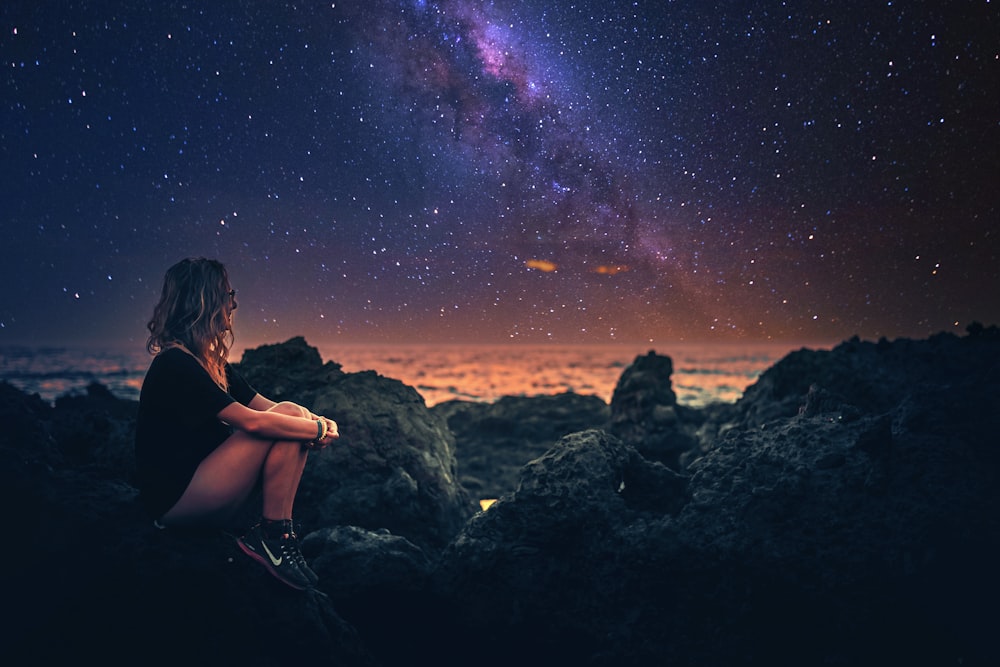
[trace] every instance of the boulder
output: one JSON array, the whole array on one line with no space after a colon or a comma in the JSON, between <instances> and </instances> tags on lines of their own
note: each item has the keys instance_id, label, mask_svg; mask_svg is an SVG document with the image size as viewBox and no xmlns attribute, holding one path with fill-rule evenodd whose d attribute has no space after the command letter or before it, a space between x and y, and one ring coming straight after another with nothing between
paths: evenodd
<instances>
[{"instance_id":1,"label":"boulder","mask_svg":"<svg viewBox=\"0 0 1000 667\"><path fill-rule=\"evenodd\" d=\"M8 614L4 627L4 653L11 664L69 664L98 662L103 665L171 664L244 664L264 667L299 662L318 665L376 665L352 626L342 619L324 594L292 592L239 551L232 536L217 532L198 533L156 530L137 505L135 490L122 480L104 479L99 473L54 468L41 461L5 448L0 450L0 499L9 507L16 507L16 546L9 552L0 579L6 605L16 613Z\"/></svg>"},{"instance_id":2,"label":"boulder","mask_svg":"<svg viewBox=\"0 0 1000 667\"><path fill-rule=\"evenodd\" d=\"M686 480L661 464L643 459L634 448L598 429L566 436L545 454L524 467L518 488L473 518L445 552L434 577L439 594L452 602L462 629L459 636L466 651L478 647L487 664L588 664L605 643L607 634L622 628L636 583L626 571L658 557L655 550L640 555L639 551L650 543L641 535L643 526L680 509L686 503Z\"/></svg>"},{"instance_id":3,"label":"boulder","mask_svg":"<svg viewBox=\"0 0 1000 667\"><path fill-rule=\"evenodd\" d=\"M679 405L672 387L671 375L673 370L671 358L651 351L646 355L637 357L624 371L612 394L610 432L637 449L646 458L659 461L679 470L681 455L697 447L698 442L694 435L700 423L698 412Z\"/></svg>"},{"instance_id":4,"label":"boulder","mask_svg":"<svg viewBox=\"0 0 1000 667\"><path fill-rule=\"evenodd\" d=\"M53 464L60 462L62 457L57 444L50 431L52 408L36 394L29 395L5 381L0 381L0 447L17 453L30 454L34 459Z\"/></svg>"},{"instance_id":5,"label":"boulder","mask_svg":"<svg viewBox=\"0 0 1000 667\"><path fill-rule=\"evenodd\" d=\"M994 664L1000 656L993 641L993 607L1000 593L1000 575L994 563L1000 544L1000 452L995 445L1000 420L1000 342L986 336L944 337L887 344L849 342L830 353L795 353L789 361L802 375L783 367L747 399L748 425L728 427L711 449L692 460L682 476L644 458L631 446L600 430L571 435L524 469L517 490L473 518L446 551L434 576L439 594L452 601L463 639L490 657L487 663L624 665L907 664ZM761 390L783 384L770 403ZM783 415L757 424L763 414Z\"/></svg>"},{"instance_id":6,"label":"boulder","mask_svg":"<svg viewBox=\"0 0 1000 667\"><path fill-rule=\"evenodd\" d=\"M444 420L428 410L421 396L413 388L370 371L344 374L337 363L323 363L317 351L298 337L287 342L246 351L237 368L260 393L276 401L291 400L337 421L341 437L332 446L311 455L296 500L296 517L307 526L353 525L373 530L385 528L423 547L440 549L453 537L476 508L465 489L458 482L453 437Z\"/></svg>"},{"instance_id":7,"label":"boulder","mask_svg":"<svg viewBox=\"0 0 1000 667\"><path fill-rule=\"evenodd\" d=\"M449 401L430 408L433 412L445 418L454 438L461 483L476 499L495 499L514 490L517 484L520 470L526 463L542 455L564 435L606 425L609 415L609 406L600 397L571 393L563 393L558 395L530 397L503 397L492 403L477 403L465 401Z\"/></svg>"},{"instance_id":8,"label":"boulder","mask_svg":"<svg viewBox=\"0 0 1000 667\"><path fill-rule=\"evenodd\" d=\"M92 383L86 387L85 395L66 395L56 399L54 413L59 417L52 422L51 435L58 442L64 465L74 468L94 471L109 479L132 480L135 470L133 450L137 405L135 401L119 400L102 384Z\"/></svg>"},{"instance_id":9,"label":"boulder","mask_svg":"<svg viewBox=\"0 0 1000 667\"><path fill-rule=\"evenodd\" d=\"M328 383L344 375L341 365L333 361L324 363L317 348L310 346L303 336L296 336L282 343L268 344L245 350L240 361L234 365L251 385L263 394L275 400L287 400L290 395L309 394L323 388Z\"/></svg>"},{"instance_id":10,"label":"boulder","mask_svg":"<svg viewBox=\"0 0 1000 667\"><path fill-rule=\"evenodd\" d=\"M897 406L901 398L922 387L942 387L967 377L982 375L984 360L990 359L994 349L1000 342L996 327L985 328L970 325L970 335L963 338L950 334L938 334L927 339L868 342L853 338L829 350L802 349L790 354L765 371L735 405L741 427L756 428L774 419L793 417L798 413L812 385L838 400L852 412L881 414ZM978 403L985 397L970 397Z\"/></svg>"},{"instance_id":11,"label":"boulder","mask_svg":"<svg viewBox=\"0 0 1000 667\"><path fill-rule=\"evenodd\" d=\"M918 341L845 342L828 352L799 350L777 364L735 406L699 412L698 441L680 474L605 429L566 434L520 469L517 482L491 508L466 520L445 421L534 446L584 422L585 401L570 397L518 408L492 427L486 412L429 412L412 389L372 373L346 374L297 343L277 353L302 360L284 381L280 369L252 359L246 375L265 393L302 402L339 419L345 441L316 455L305 509L333 502L336 511L314 509L303 535L303 549L321 578L319 592L288 590L237 549L232 533L159 531L141 514L128 478L135 403L116 399L97 388L52 406L0 383L0 500L17 510L15 536L0 581L11 614L5 625L5 653L15 664L122 664L393 665L430 657L437 664L776 665L998 664L993 608L1000 594L996 555L1000 549L1000 449L1000 333L993 327Z\"/></svg>"},{"instance_id":12,"label":"boulder","mask_svg":"<svg viewBox=\"0 0 1000 667\"><path fill-rule=\"evenodd\" d=\"M455 659L450 648L454 632L451 625L441 620L449 617L449 607L434 594L430 584L435 558L409 541L386 530L371 531L352 526L338 526L313 531L302 542L303 553L320 577L322 590L329 595L337 611L355 627L364 645L381 665L387 666L412 663L422 656L435 656L435 664L447 664Z\"/></svg>"}]
</instances>

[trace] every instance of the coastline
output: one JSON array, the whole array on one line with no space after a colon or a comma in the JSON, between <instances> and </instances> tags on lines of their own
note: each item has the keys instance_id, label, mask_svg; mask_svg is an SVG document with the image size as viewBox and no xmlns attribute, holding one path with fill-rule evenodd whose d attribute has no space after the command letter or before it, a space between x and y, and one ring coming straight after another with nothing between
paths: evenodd
<instances>
[{"instance_id":1,"label":"coastline","mask_svg":"<svg viewBox=\"0 0 1000 667\"><path fill-rule=\"evenodd\" d=\"M828 352L795 352L767 370L739 403L696 410L677 405L670 387L671 361L644 355L624 370L614 406L580 395L443 405L428 410L409 387L375 373L340 373L302 339L257 350L240 368L252 385L338 414L343 439L314 458L296 512L306 554L322 582L315 596L291 596L222 535L187 535L155 530L135 504L133 438L135 406L98 392L49 406L4 385L3 486L43 521L29 521L29 560L5 586L15 607L12 647L53 663L93 656L109 664L131 664L169 628L181 641L174 662L226 648L256 647L263 633L280 638L281 655L258 664L284 664L293 645L297 662L365 666L403 664L415 654L440 654L440 664L510 665L531 655L531 664L643 665L648 664L996 664L988 610L1000 587L993 560L998 540L996 430L998 330L973 327L965 338L942 334L924 340L846 341ZM66 559L67 545L100 533L100 544ZM207 613L177 619L178 605ZM65 629L63 642L46 642L54 627ZM272 609L280 609L285 625L275 630ZM474 498L499 499L484 512ZM206 622L225 636L204 636Z\"/></svg>"},{"instance_id":2,"label":"coastline","mask_svg":"<svg viewBox=\"0 0 1000 667\"><path fill-rule=\"evenodd\" d=\"M515 344L476 344L446 345L426 343L400 344L325 343L317 346L323 360L337 363L348 373L371 370L415 388L430 406L452 400L492 402L504 396L539 396L571 392L599 397L608 404L621 372L637 357L652 351L671 357L674 363L674 389L681 404L697 407L713 402L735 402L761 373L791 351L804 348L829 350L829 344L753 343L589 344L567 345ZM104 385L119 398L136 400L150 358L141 345L134 349L88 346L8 346L0 346L0 379L28 393L36 393L49 403L62 395L82 393L93 382ZM232 357L238 361L250 346L237 346Z\"/></svg>"}]
</instances>

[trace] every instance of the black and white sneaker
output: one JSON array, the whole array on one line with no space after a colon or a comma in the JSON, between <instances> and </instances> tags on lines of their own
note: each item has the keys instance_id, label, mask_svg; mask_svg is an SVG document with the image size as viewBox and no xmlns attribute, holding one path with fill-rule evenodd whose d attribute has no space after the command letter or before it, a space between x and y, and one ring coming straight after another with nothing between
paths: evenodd
<instances>
[{"instance_id":1,"label":"black and white sneaker","mask_svg":"<svg viewBox=\"0 0 1000 667\"><path fill-rule=\"evenodd\" d=\"M291 534L293 545L291 549L294 560L299 569L306 577L310 582L310 586L315 587L318 583L319 577L309 566L300 550L298 543L297 536L294 531Z\"/></svg>"},{"instance_id":2,"label":"black and white sneaker","mask_svg":"<svg viewBox=\"0 0 1000 667\"><path fill-rule=\"evenodd\" d=\"M261 564L276 578L294 589L301 590L312 588L315 582L300 569L299 562L305 563L295 539L292 534L286 534L279 538L265 538L261 527L258 523L250 529L245 536L238 538L237 543L242 551Z\"/></svg>"}]
</instances>

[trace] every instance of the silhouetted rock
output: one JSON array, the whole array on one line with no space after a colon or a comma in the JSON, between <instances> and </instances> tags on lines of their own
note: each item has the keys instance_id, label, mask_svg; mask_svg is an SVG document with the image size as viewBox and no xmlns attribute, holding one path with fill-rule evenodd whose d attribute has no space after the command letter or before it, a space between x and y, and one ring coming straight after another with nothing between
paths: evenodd
<instances>
[{"instance_id":1,"label":"silhouetted rock","mask_svg":"<svg viewBox=\"0 0 1000 667\"><path fill-rule=\"evenodd\" d=\"M78 469L85 469L98 473L107 478L131 480L135 469L132 447L134 440L134 421L137 405L134 401L119 400L103 385L92 383L87 386L85 395L70 395L57 398L55 402L55 413L59 417L52 422L52 436L58 442L65 464Z\"/></svg>"},{"instance_id":2,"label":"silhouetted rock","mask_svg":"<svg viewBox=\"0 0 1000 667\"><path fill-rule=\"evenodd\" d=\"M645 458L660 461L677 470L709 448L718 432L733 415L733 405L710 405L700 410L678 405L671 383L672 362L669 357L652 352L637 357L624 371L615 389L610 406L598 397L571 393L531 397L504 397L490 404L456 400L435 405L431 411L445 417L454 436L461 483L474 497L496 498L516 488L521 467L546 451L564 435L594 428L606 429L637 449Z\"/></svg>"},{"instance_id":3,"label":"silhouetted rock","mask_svg":"<svg viewBox=\"0 0 1000 667\"><path fill-rule=\"evenodd\" d=\"M336 420L342 437L331 446L311 455L296 501L296 516L308 526L356 525L374 530L385 528L419 545L441 549L477 508L457 479L453 437L444 420L430 412L416 389L370 371L346 374L333 362L323 363L318 352L299 337L285 343L247 350L237 368L257 390L275 400L291 400Z\"/></svg>"},{"instance_id":4,"label":"silhouetted rock","mask_svg":"<svg viewBox=\"0 0 1000 667\"><path fill-rule=\"evenodd\" d=\"M263 345L259 347L245 350L239 363L234 364L248 381L261 393L275 400L290 400L288 396L303 394L321 389L330 382L343 376L341 365L333 361L323 362L317 348L309 345L303 337L297 336L282 343Z\"/></svg>"},{"instance_id":5,"label":"silhouetted rock","mask_svg":"<svg viewBox=\"0 0 1000 667\"><path fill-rule=\"evenodd\" d=\"M702 421L697 418L698 412L678 405L671 380L673 370L671 358L651 352L644 356L639 356L625 369L612 394L610 431L627 443L638 449L643 456L677 469L681 455L698 446L693 434Z\"/></svg>"},{"instance_id":6,"label":"silhouetted rock","mask_svg":"<svg viewBox=\"0 0 1000 667\"><path fill-rule=\"evenodd\" d=\"M338 612L352 623L367 648L385 666L418 662L418 657L448 653L454 630L441 620L449 616L448 606L439 602L430 585L430 578L436 558L403 538L384 531L369 531L348 525L311 532L302 542L302 551L321 578L321 587L330 597ZM436 658L435 663L445 662Z\"/></svg>"},{"instance_id":7,"label":"silhouetted rock","mask_svg":"<svg viewBox=\"0 0 1000 667\"><path fill-rule=\"evenodd\" d=\"M122 480L102 479L99 474L54 469L40 461L5 448L0 451L0 500L8 507L17 508L12 529L17 536L0 578L5 604L13 611L4 622L4 653L10 664L195 665L236 664L275 666L297 663L324 665L371 665L375 663L351 626L340 618L323 594L298 593L284 586L239 552L232 537L216 532L203 534L156 530L138 508L135 490Z\"/></svg>"},{"instance_id":8,"label":"silhouetted rock","mask_svg":"<svg viewBox=\"0 0 1000 667\"><path fill-rule=\"evenodd\" d=\"M492 403L478 403L455 400L436 405L430 410L445 419L454 436L461 484L478 499L494 499L515 489L520 470L526 463L543 454L563 436L574 432L606 426L609 415L608 405L598 397L573 393L563 393L558 395L530 397L503 397Z\"/></svg>"},{"instance_id":9,"label":"silhouetted rock","mask_svg":"<svg viewBox=\"0 0 1000 667\"><path fill-rule=\"evenodd\" d=\"M896 664L994 664L1000 654L993 642L993 608L1000 592L1000 574L994 564L1000 543L1000 454L995 443L1000 427L1000 343L985 337L948 337L867 345L853 340L828 353L802 351L781 362L742 408L751 425L729 427L711 449L690 463L684 478L641 458L632 448L599 431L571 435L524 469L518 490L471 520L447 551L438 572L439 593L454 601L469 647L486 647L487 664L508 664L529 655L535 664L647 665ZM753 419L763 414L779 415L761 424Z\"/></svg>"},{"instance_id":10,"label":"silhouetted rock","mask_svg":"<svg viewBox=\"0 0 1000 667\"><path fill-rule=\"evenodd\" d=\"M639 448L600 428L569 433L543 452L531 450L568 431L611 416L602 400L569 395L507 402L494 408L454 404L431 412L412 388L372 373L344 374L336 364L323 364L302 340L258 350L243 363L247 378L266 394L299 401L338 419L343 441L314 456L296 514L309 512L302 546L321 578L319 593L298 593L284 587L238 550L231 534L156 531L140 511L129 478L135 408L96 387L50 405L0 383L0 501L16 510L14 535L0 583L10 613L4 627L5 655L16 664L319 664L391 666L427 658L440 665L775 665L998 664L1000 653L993 640L1000 576L995 563L1000 544L1000 337L995 327L977 327L964 338L944 334L920 341L846 342L829 351L797 351L774 365L735 405L713 406L678 418L679 427L699 443L678 457L679 472L643 456ZM470 517L444 418L476 445L482 471L489 471L489 442L508 442L510 451L534 455L493 508ZM630 388L617 421L621 434L663 434L649 416L670 403L667 364L646 355L622 387ZM514 466L509 452L500 452L499 466Z\"/></svg>"},{"instance_id":11,"label":"silhouetted rock","mask_svg":"<svg viewBox=\"0 0 1000 667\"><path fill-rule=\"evenodd\" d=\"M924 387L935 388L963 385L965 379L989 374L993 352L999 343L996 337L997 327L980 328L978 334L960 338L951 334L939 334L924 340L901 339L891 342L883 339L876 343L851 339L828 351L803 349L790 354L765 371L736 404L739 424L746 428L756 428L772 420L796 416L811 388L842 404L847 419L854 414L882 414L898 405L901 398ZM968 398L978 404L995 397L980 395Z\"/></svg>"}]
</instances>

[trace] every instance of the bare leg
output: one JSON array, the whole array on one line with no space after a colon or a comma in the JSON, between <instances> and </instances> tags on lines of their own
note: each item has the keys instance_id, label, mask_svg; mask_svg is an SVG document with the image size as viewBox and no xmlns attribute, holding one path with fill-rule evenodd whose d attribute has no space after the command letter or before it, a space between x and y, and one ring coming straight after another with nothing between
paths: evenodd
<instances>
[{"instance_id":1,"label":"bare leg","mask_svg":"<svg viewBox=\"0 0 1000 667\"><path fill-rule=\"evenodd\" d=\"M238 431L231 436L202 461L181 498L161 519L168 524L176 524L200 522L221 523L232 517L250 494L258 478L263 474L264 514L269 519L290 519L295 496L304 468L308 452L298 441L265 441ZM291 403L278 403L272 410L297 416L309 414L303 408Z\"/></svg>"},{"instance_id":2,"label":"bare leg","mask_svg":"<svg viewBox=\"0 0 1000 667\"><path fill-rule=\"evenodd\" d=\"M263 472L263 517L270 519L291 519L295 496L305 467L308 451L299 441L277 441L271 448L265 461ZM308 416L307 410L298 411L286 410L291 414L298 416ZM272 409L278 410L285 406L298 407L291 404L281 403Z\"/></svg>"},{"instance_id":3,"label":"bare leg","mask_svg":"<svg viewBox=\"0 0 1000 667\"><path fill-rule=\"evenodd\" d=\"M310 452L297 440L290 441L280 440L271 447L264 465L264 501L263 514L266 519L292 519L292 509L306 463ZM293 403L279 403L270 409L276 412L281 412L297 417L309 417L309 411Z\"/></svg>"}]
</instances>

